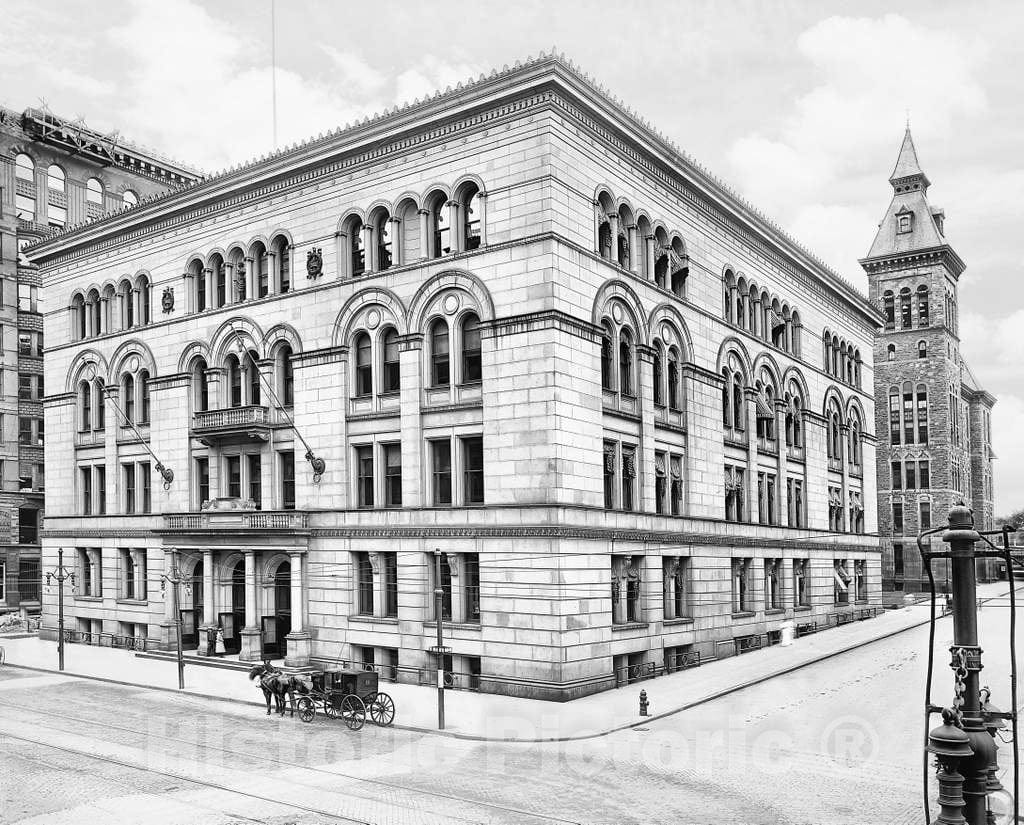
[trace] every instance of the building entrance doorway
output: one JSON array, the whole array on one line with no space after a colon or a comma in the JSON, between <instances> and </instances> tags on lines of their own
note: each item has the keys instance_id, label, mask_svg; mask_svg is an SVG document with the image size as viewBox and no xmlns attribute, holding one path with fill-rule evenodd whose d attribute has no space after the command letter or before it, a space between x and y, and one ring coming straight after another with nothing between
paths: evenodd
<instances>
[{"instance_id":1,"label":"building entrance doorway","mask_svg":"<svg viewBox=\"0 0 1024 825\"><path fill-rule=\"evenodd\" d=\"M229 654L237 654L241 648L241 631L245 626L245 563L243 558L235 564L231 572L231 611L219 613L219 624L222 630L225 652Z\"/></svg>"},{"instance_id":2,"label":"building entrance doorway","mask_svg":"<svg viewBox=\"0 0 1024 825\"><path fill-rule=\"evenodd\" d=\"M291 570L289 561L282 561L275 572L273 579L273 599L274 611L273 615L262 616L261 623L264 658L282 658L286 651L285 637L291 631Z\"/></svg>"},{"instance_id":3,"label":"building entrance doorway","mask_svg":"<svg viewBox=\"0 0 1024 825\"><path fill-rule=\"evenodd\" d=\"M193 568L191 578L184 584L191 589L190 599L191 606L180 609L182 648L197 648L199 639L199 628L203 620L203 599L204 595L203 580L203 564L200 560Z\"/></svg>"}]
</instances>

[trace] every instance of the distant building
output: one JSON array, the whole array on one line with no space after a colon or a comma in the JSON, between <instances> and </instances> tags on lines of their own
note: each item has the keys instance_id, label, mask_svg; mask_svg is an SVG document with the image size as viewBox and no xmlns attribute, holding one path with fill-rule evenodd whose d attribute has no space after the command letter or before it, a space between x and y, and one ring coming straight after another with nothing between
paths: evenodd
<instances>
[{"instance_id":1,"label":"distant building","mask_svg":"<svg viewBox=\"0 0 1024 825\"><path fill-rule=\"evenodd\" d=\"M43 318L38 271L19 254L22 248L53 230L81 223L138 202L141 198L196 179L195 173L35 108L20 112L0 108L0 339L3 379L0 383L0 612L23 608L31 612L40 611L40 520L44 509Z\"/></svg>"},{"instance_id":2,"label":"distant building","mask_svg":"<svg viewBox=\"0 0 1024 825\"><path fill-rule=\"evenodd\" d=\"M870 616L881 595L876 528L871 340L882 318L860 293L560 58L546 57L334 133L37 244L28 254L42 268L47 306L47 460L51 497L43 542L48 566L61 546L80 576L67 610L75 641L170 647L180 619L187 646L207 654L217 630L243 659L284 657L288 664L356 662L405 681L434 678L434 587L442 589L447 671L456 686L562 699L774 642L786 620L810 631ZM128 276L147 279L137 302L92 322L81 301ZM187 582L176 614L159 576L176 567ZM46 631L55 628L56 591L45 595ZM822 356L824 330L843 346Z\"/></svg>"},{"instance_id":3,"label":"distant building","mask_svg":"<svg viewBox=\"0 0 1024 825\"><path fill-rule=\"evenodd\" d=\"M950 507L962 499L973 510L977 529L993 528L993 487L991 435L991 412L996 399L979 385L960 353L957 281L966 266L946 239L944 210L928 205L927 192L930 182L920 166L908 126L891 179L894 194L867 257L860 261L869 277L871 302L884 314L885 324L874 343L876 415L879 534L883 537L883 589L901 591L928 589L917 544L918 532L943 525ZM934 567L939 587L949 582L945 566L939 561ZM992 578L997 566L986 562L978 567L983 578Z\"/></svg>"}]
</instances>

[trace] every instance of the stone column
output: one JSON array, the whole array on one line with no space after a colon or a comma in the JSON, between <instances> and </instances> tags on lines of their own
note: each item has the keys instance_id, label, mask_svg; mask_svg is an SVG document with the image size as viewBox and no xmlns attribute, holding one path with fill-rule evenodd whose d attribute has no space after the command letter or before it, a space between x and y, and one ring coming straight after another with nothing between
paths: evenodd
<instances>
[{"instance_id":1,"label":"stone column","mask_svg":"<svg viewBox=\"0 0 1024 825\"><path fill-rule=\"evenodd\" d=\"M208 648L207 631L217 627L214 579L214 552L209 548L202 551L203 559L203 624L199 630L200 636L197 652L198 655L214 655L214 650Z\"/></svg>"},{"instance_id":2,"label":"stone column","mask_svg":"<svg viewBox=\"0 0 1024 825\"><path fill-rule=\"evenodd\" d=\"M197 311L197 302L195 294L194 274L190 271L182 273L182 281L184 293L182 309L187 313L193 313Z\"/></svg>"},{"instance_id":3,"label":"stone column","mask_svg":"<svg viewBox=\"0 0 1024 825\"><path fill-rule=\"evenodd\" d=\"M452 254L462 251L465 247L462 238L464 230L461 220L460 204L453 199L448 201L447 205L449 209L449 227L450 249Z\"/></svg>"},{"instance_id":4,"label":"stone column","mask_svg":"<svg viewBox=\"0 0 1024 825\"><path fill-rule=\"evenodd\" d=\"M100 322L101 328L98 334L105 334L110 331L109 328L109 314L110 310L109 305L109 297L103 296L100 300L101 307L100 316Z\"/></svg>"},{"instance_id":5,"label":"stone column","mask_svg":"<svg viewBox=\"0 0 1024 825\"><path fill-rule=\"evenodd\" d=\"M644 238L644 253L646 261L646 275L648 280L654 281L655 275L655 240L653 235Z\"/></svg>"},{"instance_id":6,"label":"stone column","mask_svg":"<svg viewBox=\"0 0 1024 825\"><path fill-rule=\"evenodd\" d=\"M747 514L747 521L757 523L758 501L758 478L756 416L755 388L746 387L744 391L748 441L747 448Z\"/></svg>"},{"instance_id":7,"label":"stone column","mask_svg":"<svg viewBox=\"0 0 1024 825\"><path fill-rule=\"evenodd\" d=\"M262 657L261 632L258 613L258 604L256 564L256 552L252 550L246 550L244 555L245 561L245 624L240 633L240 648L239 659L243 661L259 661Z\"/></svg>"},{"instance_id":8,"label":"stone column","mask_svg":"<svg viewBox=\"0 0 1024 825\"><path fill-rule=\"evenodd\" d=\"M256 276L256 266L258 262L253 257L247 257L245 260L246 286L246 300L251 300L258 297L258 280Z\"/></svg>"},{"instance_id":9,"label":"stone column","mask_svg":"<svg viewBox=\"0 0 1024 825\"><path fill-rule=\"evenodd\" d=\"M629 248L629 268L632 273L639 274L641 263L641 251L639 248L639 232L637 226L634 224L627 228Z\"/></svg>"},{"instance_id":10,"label":"stone column","mask_svg":"<svg viewBox=\"0 0 1024 825\"><path fill-rule=\"evenodd\" d=\"M285 665L289 667L303 667L308 665L311 651L311 642L310 635L304 631L303 617L305 610L305 589L303 581L302 558L302 552L289 552L291 576L290 586L291 598L291 630L286 637L286 650Z\"/></svg>"},{"instance_id":11,"label":"stone column","mask_svg":"<svg viewBox=\"0 0 1024 825\"><path fill-rule=\"evenodd\" d=\"M641 425L639 452L637 456L640 498L638 510L652 513L656 511L656 489L654 469L655 465L655 414L653 398L653 365L654 349L641 344L636 344L639 372L639 386Z\"/></svg>"},{"instance_id":12,"label":"stone column","mask_svg":"<svg viewBox=\"0 0 1024 825\"><path fill-rule=\"evenodd\" d=\"M478 207L480 212L479 222L480 240L480 247L487 246L487 195L483 192L479 192L477 196Z\"/></svg>"},{"instance_id":13,"label":"stone column","mask_svg":"<svg viewBox=\"0 0 1024 825\"><path fill-rule=\"evenodd\" d=\"M778 448L778 456L776 480L776 489L777 525L788 525L788 500L787 477L787 449L785 441L785 416L786 406L784 401L777 398L775 402L776 408L775 422L776 436L776 441Z\"/></svg>"},{"instance_id":14,"label":"stone column","mask_svg":"<svg viewBox=\"0 0 1024 825\"><path fill-rule=\"evenodd\" d=\"M85 304L86 310L86 321L85 338L93 338L97 333L94 322L95 312L93 302L88 302Z\"/></svg>"},{"instance_id":15,"label":"stone column","mask_svg":"<svg viewBox=\"0 0 1024 825\"><path fill-rule=\"evenodd\" d=\"M364 253L364 272L368 273L377 271L377 257L374 238L374 231L372 225L364 224L362 228L362 238Z\"/></svg>"},{"instance_id":16,"label":"stone column","mask_svg":"<svg viewBox=\"0 0 1024 825\"><path fill-rule=\"evenodd\" d=\"M429 218L430 214L429 210L423 209L418 210L420 231L420 259L427 259L431 257L432 234L429 230Z\"/></svg>"},{"instance_id":17,"label":"stone column","mask_svg":"<svg viewBox=\"0 0 1024 825\"><path fill-rule=\"evenodd\" d=\"M133 309L133 326L141 326L143 323L143 315L142 308L141 293L139 289L133 288L131 293L131 297Z\"/></svg>"},{"instance_id":18,"label":"stone column","mask_svg":"<svg viewBox=\"0 0 1024 825\"><path fill-rule=\"evenodd\" d=\"M204 269L205 279L204 287L205 297L205 303L207 310L213 308L214 284L214 273L212 269L208 267Z\"/></svg>"},{"instance_id":19,"label":"stone column","mask_svg":"<svg viewBox=\"0 0 1024 825\"><path fill-rule=\"evenodd\" d=\"M400 428L401 436L403 505L407 507L431 506L433 501L426 501L426 491L422 489L421 461L425 458L429 465L430 458L429 451L423 452L421 405L421 391L422 372L420 368L424 336L418 333L402 337L399 342L400 352Z\"/></svg>"},{"instance_id":20,"label":"stone column","mask_svg":"<svg viewBox=\"0 0 1024 825\"><path fill-rule=\"evenodd\" d=\"M268 281L268 295L272 295L277 294L280 290L279 285L278 262L278 257L276 251L268 248L267 253Z\"/></svg>"},{"instance_id":21,"label":"stone column","mask_svg":"<svg viewBox=\"0 0 1024 825\"><path fill-rule=\"evenodd\" d=\"M618 227L619 217L617 213L612 213L607 216L609 225L611 241L610 256L609 260L617 264L618 262Z\"/></svg>"},{"instance_id":22,"label":"stone column","mask_svg":"<svg viewBox=\"0 0 1024 825\"><path fill-rule=\"evenodd\" d=\"M840 427L840 436L839 455L841 463L842 481L842 524L844 528L843 533L852 531L849 509L850 505L849 494L850 487L849 478L850 461L851 457L848 453L850 427L847 423ZM905 518L909 515L905 512Z\"/></svg>"},{"instance_id":23,"label":"stone column","mask_svg":"<svg viewBox=\"0 0 1024 825\"><path fill-rule=\"evenodd\" d=\"M404 249L403 244L404 240L401 236L401 219L393 216L388 219L390 225L389 232L391 243L391 266L399 266L405 263L404 258Z\"/></svg>"},{"instance_id":24,"label":"stone column","mask_svg":"<svg viewBox=\"0 0 1024 825\"><path fill-rule=\"evenodd\" d=\"M161 623L161 640L160 647L164 650L176 650L177 642L177 623L179 616L175 614L174 596L172 588L175 586L165 581L162 590L162 595L164 602L164 614ZM173 547L164 547L163 575L171 577L177 565L177 553ZM180 599L182 585L178 584Z\"/></svg>"}]
</instances>

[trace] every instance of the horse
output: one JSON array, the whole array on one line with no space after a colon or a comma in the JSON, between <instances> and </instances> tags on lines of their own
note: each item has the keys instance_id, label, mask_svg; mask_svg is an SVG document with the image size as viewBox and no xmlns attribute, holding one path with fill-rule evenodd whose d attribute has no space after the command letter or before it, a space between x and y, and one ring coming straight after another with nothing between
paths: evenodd
<instances>
[{"instance_id":1,"label":"horse","mask_svg":"<svg viewBox=\"0 0 1024 825\"><path fill-rule=\"evenodd\" d=\"M295 692L304 695L309 693L309 687L302 679L291 674L285 674L265 660L262 664L253 666L249 673L250 682L259 677L259 685L265 697L268 716L271 712L271 700L273 696L278 714L283 716L285 711L285 696L288 698L291 715L294 716L294 708Z\"/></svg>"}]
</instances>

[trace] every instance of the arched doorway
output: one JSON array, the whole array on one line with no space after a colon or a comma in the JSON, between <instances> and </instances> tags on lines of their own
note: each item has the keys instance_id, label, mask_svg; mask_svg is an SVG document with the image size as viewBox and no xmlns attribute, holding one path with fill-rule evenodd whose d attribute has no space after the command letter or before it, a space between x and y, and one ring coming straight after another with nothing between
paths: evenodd
<instances>
[{"instance_id":1,"label":"arched doorway","mask_svg":"<svg viewBox=\"0 0 1024 825\"><path fill-rule=\"evenodd\" d=\"M204 591L203 584L203 564L201 560L194 565L190 578L186 582L186 587L191 591L183 601L185 605L180 610L182 648L198 648L199 630L203 620Z\"/></svg>"},{"instance_id":2,"label":"arched doorway","mask_svg":"<svg viewBox=\"0 0 1024 825\"><path fill-rule=\"evenodd\" d=\"M241 646L241 631L245 626L245 559L239 559L231 569L230 581L231 611L219 613L219 623L223 633L225 652L231 654L239 653Z\"/></svg>"},{"instance_id":3,"label":"arched doorway","mask_svg":"<svg viewBox=\"0 0 1024 825\"><path fill-rule=\"evenodd\" d=\"M274 615L262 616L263 645L264 656L268 658L282 658L286 651L285 636L291 631L291 565L286 559L279 564L273 576L273 597Z\"/></svg>"}]
</instances>

